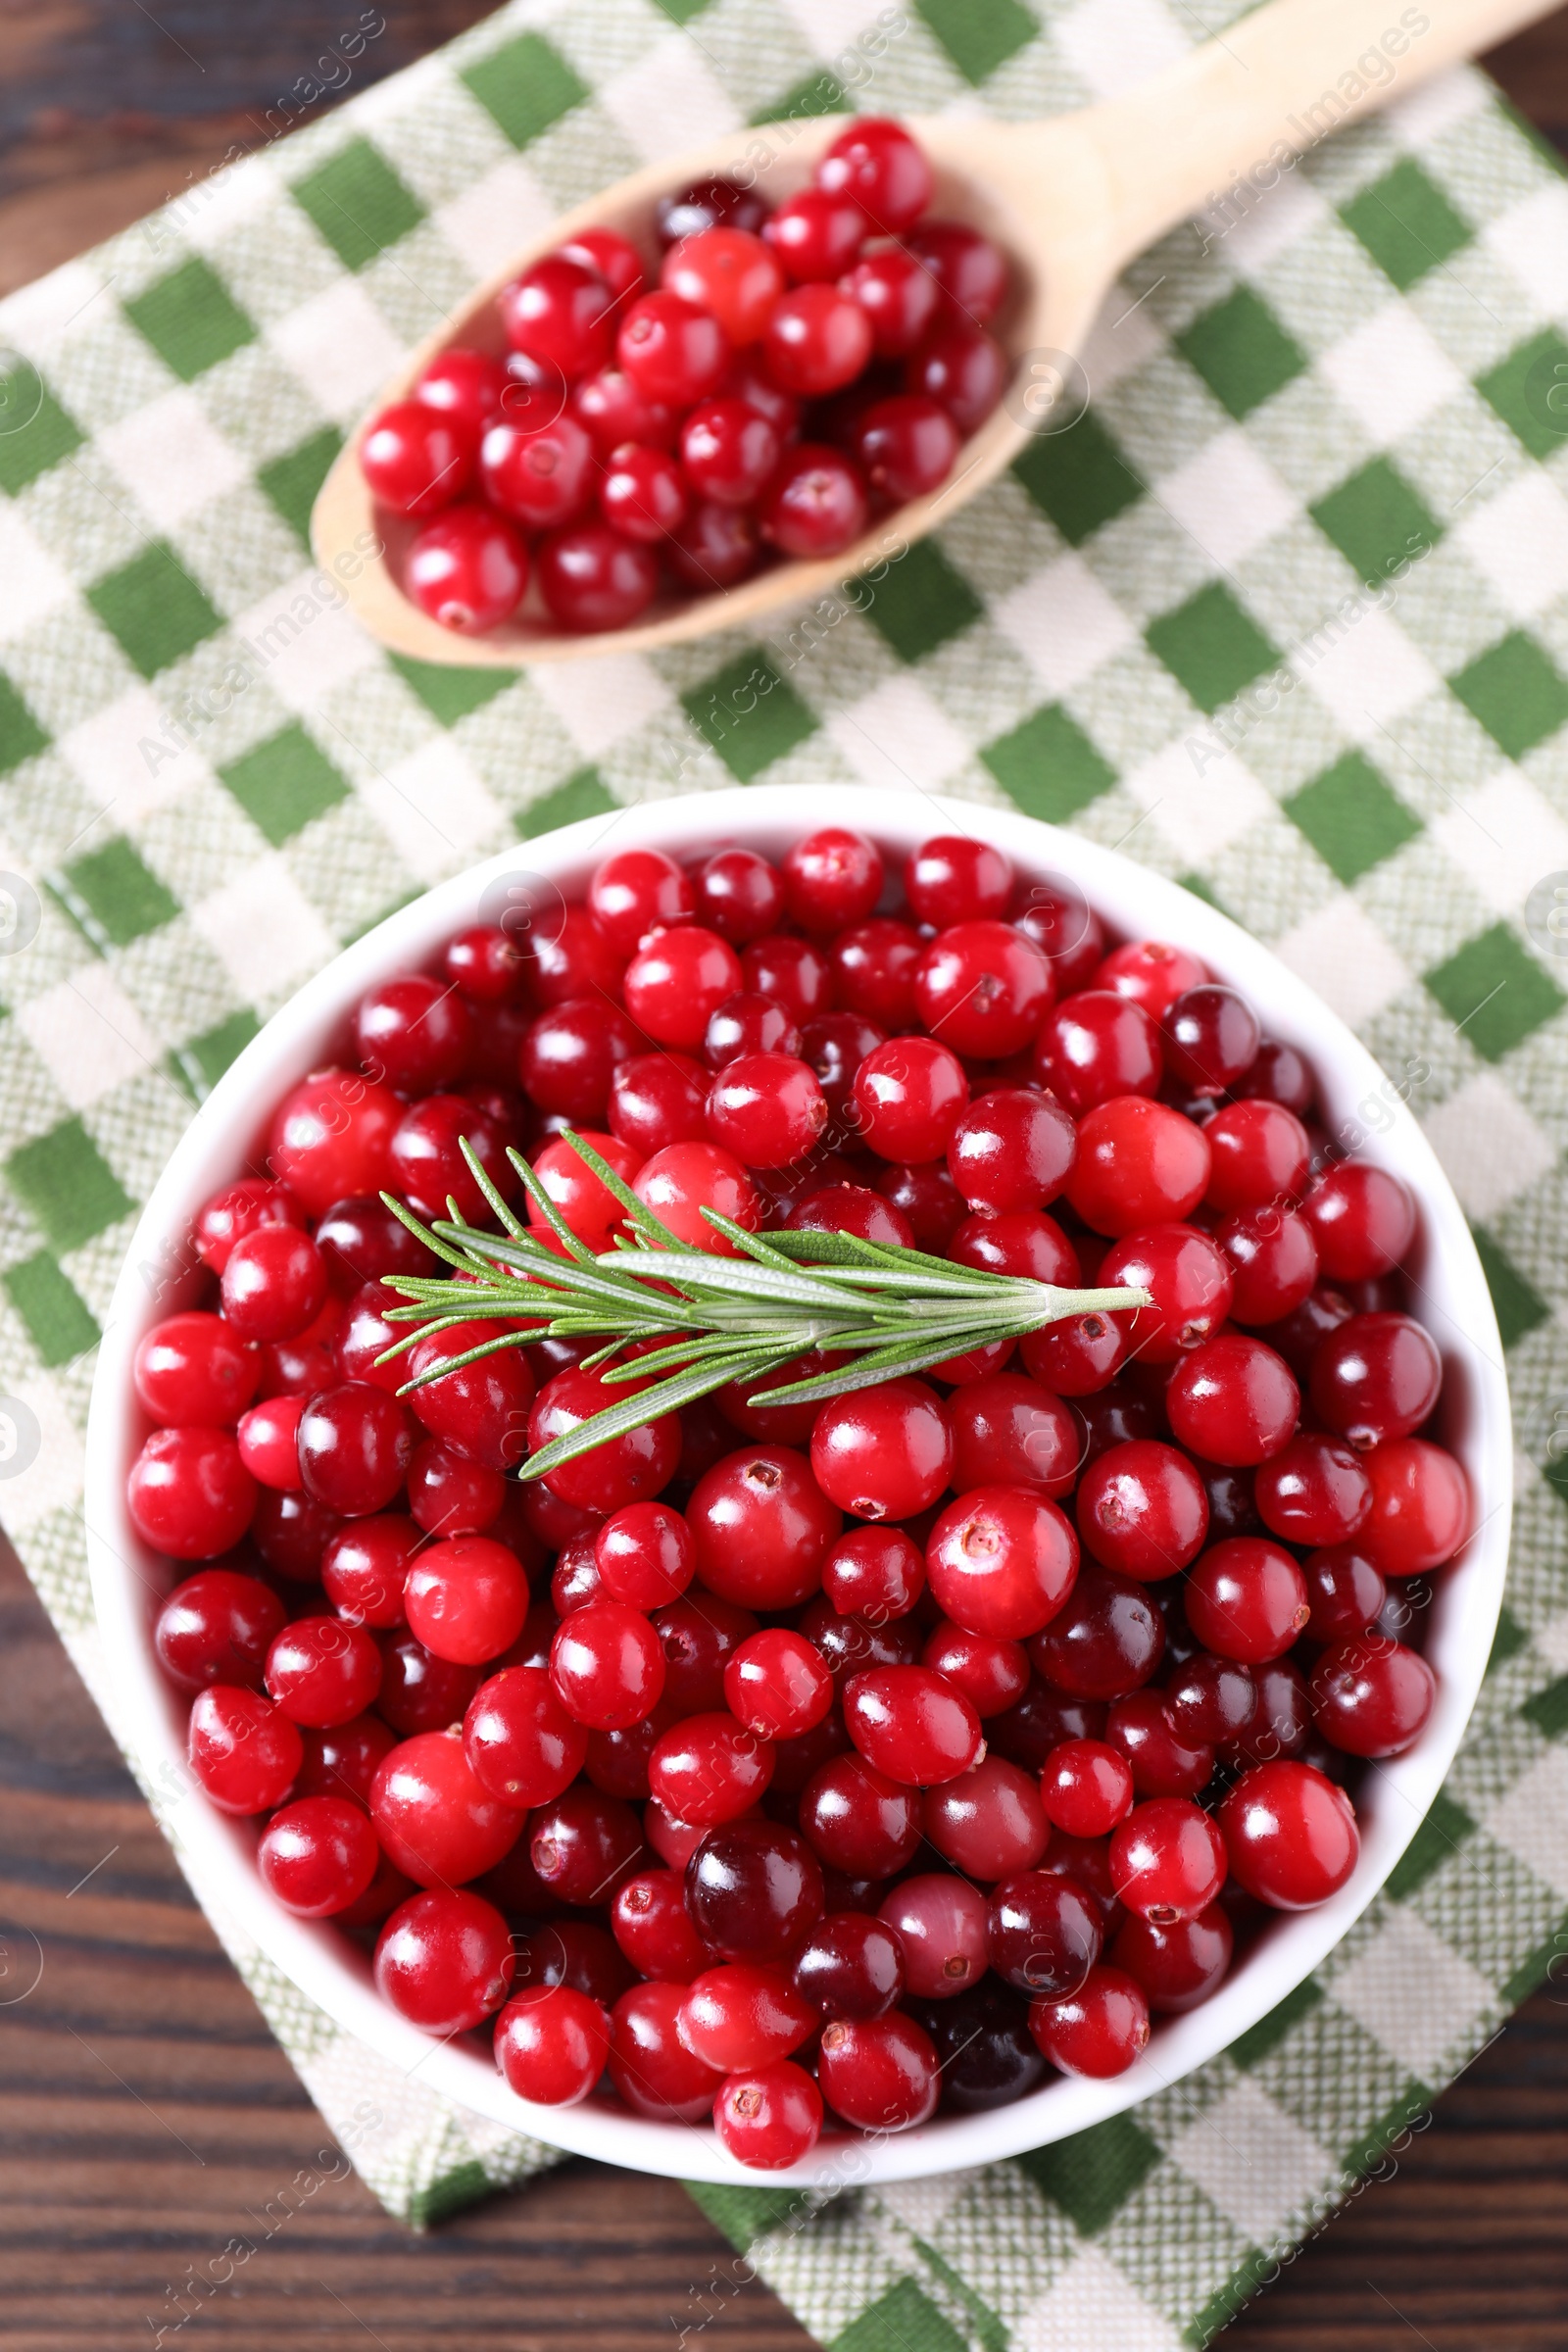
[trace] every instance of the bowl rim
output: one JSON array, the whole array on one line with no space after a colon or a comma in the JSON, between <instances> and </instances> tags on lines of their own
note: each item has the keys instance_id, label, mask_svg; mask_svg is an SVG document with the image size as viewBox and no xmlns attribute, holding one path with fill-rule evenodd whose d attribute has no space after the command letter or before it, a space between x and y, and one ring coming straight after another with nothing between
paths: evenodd
<instances>
[{"instance_id":1,"label":"bowl rim","mask_svg":"<svg viewBox=\"0 0 1568 2352\"><path fill-rule=\"evenodd\" d=\"M1467 1222L1431 1146L1395 1082L1309 985L1226 914L1172 880L1083 836L988 803L836 783L739 787L635 803L525 840L433 886L342 950L274 1013L222 1076L176 1144L139 1217L111 1301L88 1409L84 1509L95 1613L120 1673L116 1721L163 1828L208 1892L283 1974L339 2025L407 2075L494 2125L601 2161L680 2180L829 2189L920 2178L1022 2154L1120 2114L1220 2053L1298 1986L1342 1939L1382 1887L1441 1788L1478 1696L1500 1607L1508 1554L1513 1451L1506 1373L1490 1293ZM1149 2050L1129 2072L1106 2082L1059 2076L1011 2105L893 2134L826 2134L803 2164L762 2175L728 2156L710 2126L652 2122L593 2099L571 2108L537 2108L513 2094L477 2044L434 2041L375 1995L367 1957L330 1928L281 1911L255 1867L256 1827L213 1809L184 1764L183 1701L161 1675L150 1638L155 1605L177 1579L137 1539L124 1504L124 1474L144 1432L129 1377L134 1347L146 1329L178 1306L192 1268L186 1238L199 1203L253 1158L281 1095L332 1049L360 993L388 972L421 965L464 924L519 905L540 921L584 882L608 845L687 850L741 843L774 853L822 822L858 827L901 855L940 830L968 834L1003 848L1024 875L1067 874L1116 933L1172 939L1251 998L1267 1035L1298 1046L1312 1064L1327 1120L1377 1126L1354 1148L1409 1182L1419 1201L1422 1311L1445 1357L1445 1409L1464 1427L1445 1430L1470 1476L1476 1514L1461 1565L1435 1589L1427 1647L1440 1679L1432 1720L1409 1753L1375 1767L1363 1792L1361 1859L1347 1886L1316 1911L1279 1915L1206 2003L1158 2024Z\"/></svg>"}]
</instances>

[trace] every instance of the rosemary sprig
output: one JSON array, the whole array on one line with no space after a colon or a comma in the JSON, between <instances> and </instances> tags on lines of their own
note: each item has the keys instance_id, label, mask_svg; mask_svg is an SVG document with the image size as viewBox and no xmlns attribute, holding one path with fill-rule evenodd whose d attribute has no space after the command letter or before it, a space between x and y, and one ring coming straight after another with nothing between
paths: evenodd
<instances>
[{"instance_id":1,"label":"rosemary sprig","mask_svg":"<svg viewBox=\"0 0 1568 2352\"><path fill-rule=\"evenodd\" d=\"M691 1250L641 1201L590 1145L567 1130L564 1138L625 1210L630 1233L596 1256L569 1231L527 1161L514 1150L508 1156L563 1255L512 1211L465 1140L464 1156L502 1231L480 1230L452 1213L427 1227L390 1194L385 1202L432 1252L467 1278L456 1291L449 1280L384 1277L405 1300L387 1318L414 1326L379 1361L402 1354L423 1337L477 1320L506 1322L515 1327L416 1376L401 1393L493 1353L550 1337L602 1343L584 1361L611 1384L641 1383L628 1396L528 1458L519 1474L531 1481L572 1458L725 1385L750 1383L813 1352L847 1359L829 1369L768 1391L760 1402L816 1401L930 1368L953 1356L1085 1312L1148 1306L1151 1295L1135 1288L1072 1289L962 1267L914 1250L881 1246L845 1234L776 1232L755 1236L711 1208L703 1214L740 1252L727 1258ZM630 1360L615 1361L632 1343L661 1342Z\"/></svg>"}]
</instances>

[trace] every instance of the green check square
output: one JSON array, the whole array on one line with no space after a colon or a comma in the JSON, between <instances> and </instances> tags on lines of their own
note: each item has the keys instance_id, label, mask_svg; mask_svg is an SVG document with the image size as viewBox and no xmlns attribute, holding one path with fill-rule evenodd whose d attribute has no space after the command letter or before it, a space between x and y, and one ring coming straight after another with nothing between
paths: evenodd
<instances>
[{"instance_id":1,"label":"green check square","mask_svg":"<svg viewBox=\"0 0 1568 2352\"><path fill-rule=\"evenodd\" d=\"M1289 1993L1253 2026L1243 2033L1230 2046L1229 2055L1236 2065L1249 2071L1262 2062L1287 2036L1298 2022L1320 2004L1323 1997L1322 1989L1309 1978Z\"/></svg>"},{"instance_id":2,"label":"green check square","mask_svg":"<svg viewBox=\"0 0 1568 2352\"><path fill-rule=\"evenodd\" d=\"M1462 1807L1440 1789L1410 1843L1394 1867L1386 1884L1386 1892L1395 1900L1405 1901L1450 1857L1475 1829L1475 1821Z\"/></svg>"},{"instance_id":3,"label":"green check square","mask_svg":"<svg viewBox=\"0 0 1568 2352\"><path fill-rule=\"evenodd\" d=\"M100 1338L100 1329L84 1302L49 1252L41 1251L5 1272L4 1288L26 1328L43 1366L52 1369L75 1359Z\"/></svg>"},{"instance_id":4,"label":"green check square","mask_svg":"<svg viewBox=\"0 0 1568 2352\"><path fill-rule=\"evenodd\" d=\"M1508 925L1499 922L1464 945L1455 955L1425 975L1425 986L1477 1052L1490 1061L1497 1061L1568 1003L1549 976L1535 962Z\"/></svg>"},{"instance_id":5,"label":"green check square","mask_svg":"<svg viewBox=\"0 0 1568 2352\"><path fill-rule=\"evenodd\" d=\"M127 564L104 576L86 591L86 601L144 677L151 678L221 629L222 619L199 585L186 573L166 542L152 542Z\"/></svg>"},{"instance_id":6,"label":"green check square","mask_svg":"<svg viewBox=\"0 0 1568 2352\"><path fill-rule=\"evenodd\" d=\"M78 1248L129 1212L134 1205L78 1118L72 1118L10 1153L5 1169L12 1189L55 1251L64 1252Z\"/></svg>"},{"instance_id":7,"label":"green check square","mask_svg":"<svg viewBox=\"0 0 1568 2352\"><path fill-rule=\"evenodd\" d=\"M539 33L525 32L466 71L461 77L515 148L522 149L589 95L587 88L561 53ZM676 17L673 7L665 12L683 24L695 7Z\"/></svg>"},{"instance_id":8,"label":"green check square","mask_svg":"<svg viewBox=\"0 0 1568 2352\"><path fill-rule=\"evenodd\" d=\"M1423 825L1363 755L1351 751L1284 803L1285 810L1342 883L1351 884L1420 833Z\"/></svg>"},{"instance_id":9,"label":"green check square","mask_svg":"<svg viewBox=\"0 0 1568 2352\"><path fill-rule=\"evenodd\" d=\"M1568 1675L1559 1678L1525 1702L1519 1712L1548 1739L1557 1740L1568 1730Z\"/></svg>"},{"instance_id":10,"label":"green check square","mask_svg":"<svg viewBox=\"0 0 1568 2352\"><path fill-rule=\"evenodd\" d=\"M833 2338L831 2352L968 2352L969 2338L958 2331L910 2277L903 2277L890 2287Z\"/></svg>"},{"instance_id":11,"label":"green check square","mask_svg":"<svg viewBox=\"0 0 1568 2352\"><path fill-rule=\"evenodd\" d=\"M423 705L443 726L451 727L515 683L515 672L495 668L475 668L423 662L407 657L392 656L392 664Z\"/></svg>"},{"instance_id":12,"label":"green check square","mask_svg":"<svg viewBox=\"0 0 1568 2352\"><path fill-rule=\"evenodd\" d=\"M4 672L0 670L0 775L4 775L23 761L46 748L50 739L40 726L19 692Z\"/></svg>"},{"instance_id":13,"label":"green check square","mask_svg":"<svg viewBox=\"0 0 1568 2352\"><path fill-rule=\"evenodd\" d=\"M350 796L350 786L297 720L220 770L223 782L271 846L279 847L316 818Z\"/></svg>"},{"instance_id":14,"label":"green check square","mask_svg":"<svg viewBox=\"0 0 1568 2352\"><path fill-rule=\"evenodd\" d=\"M260 1023L254 1011L243 1007L181 1047L175 1058L178 1075L186 1082L197 1101L203 1101L247 1044L260 1032Z\"/></svg>"},{"instance_id":15,"label":"green check square","mask_svg":"<svg viewBox=\"0 0 1568 2352\"><path fill-rule=\"evenodd\" d=\"M191 382L217 363L255 339L257 328L205 260L194 257L122 305L141 333L181 380Z\"/></svg>"},{"instance_id":16,"label":"green check square","mask_svg":"<svg viewBox=\"0 0 1568 2352\"><path fill-rule=\"evenodd\" d=\"M1109 435L1091 409L1067 431L1038 436L1014 463L1013 471L1034 501L1073 547L1082 544L1094 531L1125 511L1142 495L1146 485L1119 453Z\"/></svg>"},{"instance_id":17,"label":"green check square","mask_svg":"<svg viewBox=\"0 0 1568 2352\"><path fill-rule=\"evenodd\" d=\"M1125 2113L1013 2160L1066 2213L1082 2235L1093 2236L1102 2230L1160 2160L1159 2146Z\"/></svg>"},{"instance_id":18,"label":"green check square","mask_svg":"<svg viewBox=\"0 0 1568 2352\"><path fill-rule=\"evenodd\" d=\"M1040 32L1037 20L1014 0L916 0L917 12L957 68L972 84L978 86Z\"/></svg>"},{"instance_id":19,"label":"green check square","mask_svg":"<svg viewBox=\"0 0 1568 2352\"><path fill-rule=\"evenodd\" d=\"M1151 648L1205 713L1211 714L1278 662L1278 652L1222 582L1215 581L1204 587L1187 602L1149 624L1145 633Z\"/></svg>"},{"instance_id":20,"label":"green check square","mask_svg":"<svg viewBox=\"0 0 1568 2352\"><path fill-rule=\"evenodd\" d=\"M663 15L676 24L683 26L701 13L710 4L710 0L656 0L656 4Z\"/></svg>"},{"instance_id":21,"label":"green check square","mask_svg":"<svg viewBox=\"0 0 1568 2352\"><path fill-rule=\"evenodd\" d=\"M1568 343L1554 328L1546 327L1514 349L1502 362L1476 379L1479 390L1533 457L1542 462L1562 447L1568 435Z\"/></svg>"},{"instance_id":22,"label":"green check square","mask_svg":"<svg viewBox=\"0 0 1568 2352\"><path fill-rule=\"evenodd\" d=\"M1057 704L1039 709L1014 729L981 749L980 760L1022 811L1043 821L1063 823L1113 786L1116 774L1073 717Z\"/></svg>"},{"instance_id":23,"label":"green check square","mask_svg":"<svg viewBox=\"0 0 1568 2352\"><path fill-rule=\"evenodd\" d=\"M425 211L378 150L361 136L294 184L291 193L347 269L358 271L421 222Z\"/></svg>"},{"instance_id":24,"label":"green check square","mask_svg":"<svg viewBox=\"0 0 1568 2352\"><path fill-rule=\"evenodd\" d=\"M691 719L739 783L750 783L761 770L808 739L818 725L814 716L759 648L742 654L680 698Z\"/></svg>"},{"instance_id":25,"label":"green check square","mask_svg":"<svg viewBox=\"0 0 1568 2352\"><path fill-rule=\"evenodd\" d=\"M1511 759L1518 760L1556 731L1568 717L1568 683L1534 639L1514 630L1448 680L1453 692Z\"/></svg>"},{"instance_id":26,"label":"green check square","mask_svg":"<svg viewBox=\"0 0 1568 2352\"><path fill-rule=\"evenodd\" d=\"M1406 158L1343 207L1341 217L1397 288L1403 292L1468 241L1472 230L1415 160Z\"/></svg>"},{"instance_id":27,"label":"green check square","mask_svg":"<svg viewBox=\"0 0 1568 2352\"><path fill-rule=\"evenodd\" d=\"M777 98L769 101L755 112L751 119L755 124L783 121L799 121L853 110L843 86L830 71L822 69L809 74Z\"/></svg>"},{"instance_id":28,"label":"green check square","mask_svg":"<svg viewBox=\"0 0 1568 2352\"><path fill-rule=\"evenodd\" d=\"M259 466L257 477L264 492L300 539L308 545L310 516L318 491L342 445L342 436L335 426L327 425L288 451Z\"/></svg>"},{"instance_id":29,"label":"green check square","mask_svg":"<svg viewBox=\"0 0 1568 2352\"><path fill-rule=\"evenodd\" d=\"M85 853L65 867L65 878L73 895L85 906L91 925L114 948L123 947L170 922L179 911L177 902L159 877L150 870L129 838L120 835L95 851Z\"/></svg>"},{"instance_id":30,"label":"green check square","mask_svg":"<svg viewBox=\"0 0 1568 2352\"><path fill-rule=\"evenodd\" d=\"M519 838L528 839L595 814L610 812L618 806L604 784L596 767L587 764L577 770L561 785L543 795L515 813L514 828Z\"/></svg>"},{"instance_id":31,"label":"green check square","mask_svg":"<svg viewBox=\"0 0 1568 2352\"><path fill-rule=\"evenodd\" d=\"M956 570L932 539L915 542L902 559L891 564L880 581L866 584L872 590L868 607L861 606L880 633L906 663L915 662L971 624L982 612L982 604L962 574Z\"/></svg>"},{"instance_id":32,"label":"green check square","mask_svg":"<svg viewBox=\"0 0 1568 2352\"><path fill-rule=\"evenodd\" d=\"M1516 1343L1548 1319L1551 1310L1484 1225L1472 1225L1472 1235L1492 1298L1503 1347L1510 1350Z\"/></svg>"},{"instance_id":33,"label":"green check square","mask_svg":"<svg viewBox=\"0 0 1568 2352\"><path fill-rule=\"evenodd\" d=\"M7 355L11 365L0 368L0 490L14 497L81 445L84 436L48 390L29 362Z\"/></svg>"},{"instance_id":34,"label":"green check square","mask_svg":"<svg viewBox=\"0 0 1568 2352\"><path fill-rule=\"evenodd\" d=\"M1442 534L1443 526L1408 481L1382 456L1368 463L1309 509L1314 518L1365 583L1376 587L1396 564L1430 551Z\"/></svg>"},{"instance_id":35,"label":"green check square","mask_svg":"<svg viewBox=\"0 0 1568 2352\"><path fill-rule=\"evenodd\" d=\"M1182 353L1232 416L1240 421L1305 369L1306 356L1256 293L1243 284L1223 301L1198 316L1175 340Z\"/></svg>"},{"instance_id":36,"label":"green check square","mask_svg":"<svg viewBox=\"0 0 1568 2352\"><path fill-rule=\"evenodd\" d=\"M1496 1629L1485 1671L1489 1677L1529 1644L1530 1637L1526 1629L1512 1613L1505 1602L1499 1607Z\"/></svg>"}]
</instances>

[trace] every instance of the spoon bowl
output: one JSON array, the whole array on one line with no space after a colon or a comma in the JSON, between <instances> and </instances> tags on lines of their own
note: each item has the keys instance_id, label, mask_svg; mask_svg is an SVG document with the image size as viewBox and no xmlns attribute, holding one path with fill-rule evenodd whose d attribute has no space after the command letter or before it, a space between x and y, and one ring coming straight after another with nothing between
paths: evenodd
<instances>
[{"instance_id":1,"label":"spoon bowl","mask_svg":"<svg viewBox=\"0 0 1568 2352\"><path fill-rule=\"evenodd\" d=\"M1012 284L993 328L1011 366L1002 403L961 448L952 475L935 490L875 519L855 543L826 559L780 561L731 589L661 597L627 628L575 634L551 620L532 586L514 617L481 636L463 635L424 615L398 584L418 525L376 507L359 465L368 417L347 442L319 491L311 522L314 549L368 630L392 651L429 662L513 667L533 662L592 658L681 643L820 596L851 575L897 557L993 480L1036 433L1069 428L1088 397L1078 361L1107 291L1129 259L1240 176L1288 169L1322 136L1406 93L1429 75L1542 15L1547 0L1424 0L1421 30L1374 30L1365 0L1270 0L1270 4L1115 101L1042 122L1015 123L958 115L908 120L935 172L931 216L959 220L985 232L1007 255ZM457 317L420 345L381 392L375 411L406 397L428 363L454 344L505 356L499 295L519 273L585 227L610 227L652 253L658 199L698 179L742 174L771 206L801 187L851 118L838 116L762 126L744 147L737 131L631 175L561 218L477 289ZM1380 84L1353 71L1372 47L1391 73ZM771 149L760 170L752 160L759 139Z\"/></svg>"}]
</instances>

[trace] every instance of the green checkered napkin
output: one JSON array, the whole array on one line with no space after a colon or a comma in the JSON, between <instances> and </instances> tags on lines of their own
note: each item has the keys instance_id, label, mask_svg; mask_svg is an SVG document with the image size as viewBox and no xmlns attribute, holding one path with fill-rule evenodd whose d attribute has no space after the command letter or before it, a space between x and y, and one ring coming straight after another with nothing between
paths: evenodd
<instances>
[{"instance_id":1,"label":"green checkered napkin","mask_svg":"<svg viewBox=\"0 0 1568 2352\"><path fill-rule=\"evenodd\" d=\"M1086 102L1179 52L1191 17L1168 0L1082 0L1033 16L1015 0L599 0L521 6L0 307L9 369L0 416L0 1303L10 1396L4 1515L59 1629L113 1722L84 1571L79 1464L94 1344L136 1211L196 1102L267 1016L342 944L437 876L565 818L680 789L839 777L1012 803L1136 855L1210 896L1317 986L1405 1081L1475 1225L1508 1348L1522 1430L1516 1560L1485 1696L1447 1788L1380 1900L1315 1979L1213 2065L1129 2115L1012 2164L841 2199L814 2217L766 2186L699 2198L817 2338L846 2352L1064 2352L1201 2343L1542 1976L1568 1904L1568 1574L1554 1427L1568 1407L1568 1248L1559 1161L1568 1124L1568 1023L1548 878L1568 870L1568 194L1555 167L1478 75L1461 73L1312 155L1238 226L1179 231L1138 266L1087 355L1096 405L888 572L866 612L826 607L811 626L513 676L388 660L313 576L304 534L312 497L347 428L402 354L535 227L651 157L766 119L861 101L895 113L961 106L1025 117ZM215 1922L311 2091L390 2207L422 2222L551 2162L551 2152L445 2105L350 2041L219 1918Z\"/></svg>"}]
</instances>

